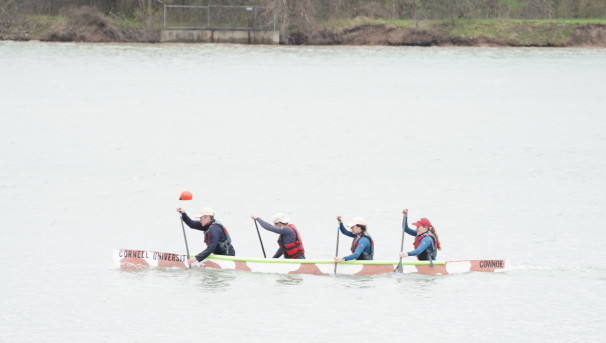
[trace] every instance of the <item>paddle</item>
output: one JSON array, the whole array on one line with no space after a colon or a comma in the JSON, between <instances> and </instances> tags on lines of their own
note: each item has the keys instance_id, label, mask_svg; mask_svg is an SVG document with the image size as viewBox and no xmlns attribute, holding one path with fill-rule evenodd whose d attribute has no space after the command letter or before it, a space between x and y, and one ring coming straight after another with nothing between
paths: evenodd
<instances>
[{"instance_id":1,"label":"paddle","mask_svg":"<svg viewBox=\"0 0 606 343\"><path fill-rule=\"evenodd\" d=\"M184 238L185 242L187 256L188 260L190 256L189 251L187 239L185 232L184 226L183 224L183 220L184 219L180 218ZM191 264L188 264L189 268L190 270L191 268Z\"/></svg>"},{"instance_id":2,"label":"paddle","mask_svg":"<svg viewBox=\"0 0 606 343\"><path fill-rule=\"evenodd\" d=\"M403 273L402 261L402 257L400 257L398 265L394 270L394 273ZM404 239L405 233L405 227L403 227L402 230L401 247L400 252L403 252ZM405 214L404 219L405 220L406 220L407 216Z\"/></svg>"},{"instance_id":3,"label":"paddle","mask_svg":"<svg viewBox=\"0 0 606 343\"><path fill-rule=\"evenodd\" d=\"M264 258L266 258L266 254L264 249L262 241L258 227L257 222L254 218L253 220L257 231L261 246L263 252Z\"/></svg>"},{"instance_id":4,"label":"paddle","mask_svg":"<svg viewBox=\"0 0 606 343\"><path fill-rule=\"evenodd\" d=\"M180 219L183 235L185 243L186 251L188 260L190 257L187 239L184 227L183 219L181 214ZM179 200L190 200L192 199L192 195L189 191L186 191L182 192L180 197ZM191 268L191 264L188 264L189 268L190 270Z\"/></svg>"},{"instance_id":5,"label":"paddle","mask_svg":"<svg viewBox=\"0 0 606 343\"><path fill-rule=\"evenodd\" d=\"M340 235L340 228L337 228L337 234L336 245L336 249L335 256L338 256L339 239ZM334 268L334 272L335 276L337 272L337 267L338 263L336 262L335 261Z\"/></svg>"}]
</instances>

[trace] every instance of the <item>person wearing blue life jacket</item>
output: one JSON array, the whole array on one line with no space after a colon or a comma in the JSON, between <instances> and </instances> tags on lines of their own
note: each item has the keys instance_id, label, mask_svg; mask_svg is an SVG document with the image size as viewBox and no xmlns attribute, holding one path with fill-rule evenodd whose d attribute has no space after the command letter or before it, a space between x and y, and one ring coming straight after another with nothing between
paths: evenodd
<instances>
[{"instance_id":1,"label":"person wearing blue life jacket","mask_svg":"<svg viewBox=\"0 0 606 343\"><path fill-rule=\"evenodd\" d=\"M410 256L417 256L417 260L431 261L436 259L437 255L437 250L441 250L440 242L437 233L435 229L427 218L422 218L411 224L416 226L416 230L410 228L407 223L408 208L402 211L403 215L402 229L409 235L416 236L413 245L415 249L408 252L400 252L399 256L403 258Z\"/></svg>"},{"instance_id":2,"label":"person wearing blue life jacket","mask_svg":"<svg viewBox=\"0 0 606 343\"><path fill-rule=\"evenodd\" d=\"M368 235L366 223L364 219L360 217L355 217L350 224L349 227L351 231L347 230L342 221L342 217L338 215L337 219L339 223L339 230L345 235L354 238L351 247L351 254L344 257L335 257L334 262L340 262L354 260L372 260L374 255L374 243L370 235Z\"/></svg>"},{"instance_id":3,"label":"person wearing blue life jacket","mask_svg":"<svg viewBox=\"0 0 606 343\"><path fill-rule=\"evenodd\" d=\"M273 225L265 221L256 215L252 215L251 218L259 223L266 230L279 234L278 242L279 248L273 256L273 258L280 258L283 254L286 259L305 259L305 252L301 237L298 230L294 224L290 223L288 218L282 213L276 213L272 219Z\"/></svg>"},{"instance_id":4,"label":"person wearing blue life jacket","mask_svg":"<svg viewBox=\"0 0 606 343\"><path fill-rule=\"evenodd\" d=\"M208 247L194 257L187 259L189 264L202 261L211 254L235 256L235 250L231 242L231 238L225 226L214 218L215 212L210 208L202 208L198 217L200 221L193 221L186 213L183 209L179 208L176 210L181 214L183 222L190 228L204 232L204 241Z\"/></svg>"}]
</instances>

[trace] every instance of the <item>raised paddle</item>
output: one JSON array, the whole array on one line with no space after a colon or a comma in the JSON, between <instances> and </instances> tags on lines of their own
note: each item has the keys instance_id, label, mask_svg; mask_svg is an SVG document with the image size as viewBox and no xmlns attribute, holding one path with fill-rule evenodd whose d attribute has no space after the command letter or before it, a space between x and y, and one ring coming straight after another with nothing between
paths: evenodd
<instances>
[{"instance_id":1,"label":"raised paddle","mask_svg":"<svg viewBox=\"0 0 606 343\"><path fill-rule=\"evenodd\" d=\"M183 235L185 243L186 251L188 260L190 257L187 239L184 227L183 219L181 214L180 219ZM189 191L185 191L181 193L179 200L190 200L192 199L192 195ZM191 264L188 264L189 269L191 269Z\"/></svg>"},{"instance_id":2,"label":"raised paddle","mask_svg":"<svg viewBox=\"0 0 606 343\"><path fill-rule=\"evenodd\" d=\"M263 252L264 258L266 258L266 255L262 241L258 227L257 222L255 219L253 219L258 235L261 247Z\"/></svg>"},{"instance_id":3,"label":"raised paddle","mask_svg":"<svg viewBox=\"0 0 606 343\"><path fill-rule=\"evenodd\" d=\"M398 265L394 270L394 273L403 273L402 261L402 257L400 257ZM404 239L405 233L405 227L403 227L402 230L401 247L400 252L403 252ZM403 221L404 219L405 221L407 217L405 213Z\"/></svg>"}]
</instances>

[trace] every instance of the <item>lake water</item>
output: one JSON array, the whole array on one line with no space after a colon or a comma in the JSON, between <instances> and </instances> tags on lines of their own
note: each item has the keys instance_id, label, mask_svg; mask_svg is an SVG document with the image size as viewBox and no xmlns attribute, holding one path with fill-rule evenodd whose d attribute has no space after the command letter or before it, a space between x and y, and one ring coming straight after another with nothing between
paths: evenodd
<instances>
[{"instance_id":1,"label":"lake water","mask_svg":"<svg viewBox=\"0 0 606 343\"><path fill-rule=\"evenodd\" d=\"M235 45L127 45L0 42L0 342L279 342L602 342L606 336L606 281L604 224L606 220L606 49L555 49L243 46ZM364 217L376 243L376 259L396 259L400 243L401 209L409 208L411 220L427 216L436 227L444 247L440 260L508 258L514 269L505 273L470 273L445 276L391 275L377 277L293 276L210 270L166 270L120 271L112 265L112 248L126 248L185 253L177 206L193 214L210 205L230 230L238 256L262 256L251 213L269 219L276 212L285 212L301 230L309 258L332 258L336 248L336 215ZM191 230L187 233L192 254L203 250L202 233ZM274 233L261 232L269 255L276 249ZM194 200L181 203L176 199L184 189L193 192ZM339 255L346 256L350 241L341 235ZM405 244L410 251L412 237L407 236Z\"/></svg>"}]
</instances>

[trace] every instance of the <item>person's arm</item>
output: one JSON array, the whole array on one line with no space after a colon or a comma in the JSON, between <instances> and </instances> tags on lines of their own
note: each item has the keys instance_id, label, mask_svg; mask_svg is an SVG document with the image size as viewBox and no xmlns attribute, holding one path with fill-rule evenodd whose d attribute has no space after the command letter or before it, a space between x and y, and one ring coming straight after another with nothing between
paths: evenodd
<instances>
[{"instance_id":1,"label":"person's arm","mask_svg":"<svg viewBox=\"0 0 606 343\"><path fill-rule=\"evenodd\" d=\"M407 216L404 216L403 218L402 227L404 231L410 235L415 236L417 235L417 231L413 229L411 229L408 225L407 220Z\"/></svg>"},{"instance_id":2,"label":"person's arm","mask_svg":"<svg viewBox=\"0 0 606 343\"><path fill-rule=\"evenodd\" d=\"M281 248L279 248L276 252L272 258L279 258L281 257L283 253Z\"/></svg>"},{"instance_id":3,"label":"person's arm","mask_svg":"<svg viewBox=\"0 0 606 343\"><path fill-rule=\"evenodd\" d=\"M181 213L181 214L183 222L189 227L196 230L204 231L202 227L202 225L199 221L195 221L191 220L189 216L184 212Z\"/></svg>"},{"instance_id":4,"label":"person's arm","mask_svg":"<svg viewBox=\"0 0 606 343\"><path fill-rule=\"evenodd\" d=\"M411 251L407 253L409 257L410 256L416 256L418 255L430 247L432 243L430 237L424 237L420 244L419 245L416 249Z\"/></svg>"},{"instance_id":5,"label":"person's arm","mask_svg":"<svg viewBox=\"0 0 606 343\"><path fill-rule=\"evenodd\" d=\"M367 237L363 237L359 240L358 245L356 249L353 253L349 255L344 257L343 260L346 261L354 260L358 258L366 248L366 247L370 245L370 241Z\"/></svg>"},{"instance_id":6,"label":"person's arm","mask_svg":"<svg viewBox=\"0 0 606 343\"><path fill-rule=\"evenodd\" d=\"M208 244L206 249L201 252L195 256L197 261L200 262L205 259L209 255L214 252L218 245L220 240L221 234L223 232L222 228L217 225L212 224L209 229L210 231Z\"/></svg>"},{"instance_id":7,"label":"person's arm","mask_svg":"<svg viewBox=\"0 0 606 343\"><path fill-rule=\"evenodd\" d=\"M263 220L259 217L256 218L258 219L256 219L263 228L269 231L279 234L284 234L288 232L286 228L287 227L282 228L275 226Z\"/></svg>"},{"instance_id":8,"label":"person's arm","mask_svg":"<svg viewBox=\"0 0 606 343\"><path fill-rule=\"evenodd\" d=\"M339 230L345 235L350 237L354 237L355 236L352 232L347 230L342 222L341 224L340 222L339 226Z\"/></svg>"}]
</instances>

